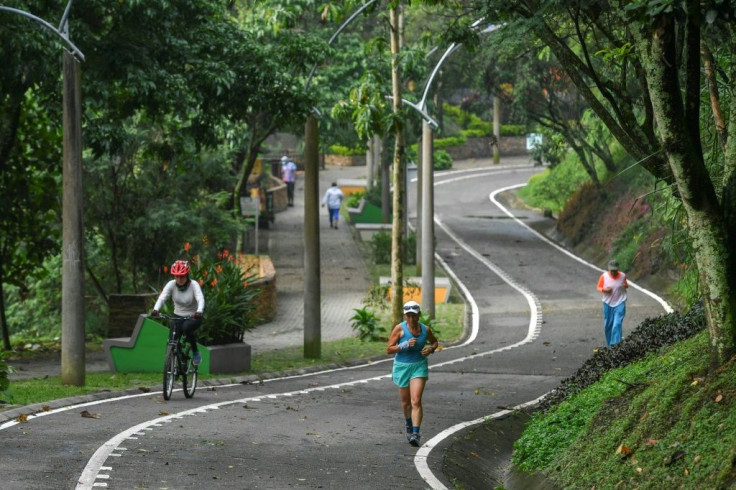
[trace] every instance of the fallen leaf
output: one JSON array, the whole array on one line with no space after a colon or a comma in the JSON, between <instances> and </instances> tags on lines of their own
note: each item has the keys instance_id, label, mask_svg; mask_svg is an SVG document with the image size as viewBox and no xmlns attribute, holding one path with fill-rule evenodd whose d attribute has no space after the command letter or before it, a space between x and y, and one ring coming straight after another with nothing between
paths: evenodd
<instances>
[{"instance_id":1,"label":"fallen leaf","mask_svg":"<svg viewBox=\"0 0 736 490\"><path fill-rule=\"evenodd\" d=\"M100 415L98 414L92 413L86 410L85 410L81 412L81 416L84 418L88 418L99 419L100 417Z\"/></svg>"},{"instance_id":2,"label":"fallen leaf","mask_svg":"<svg viewBox=\"0 0 736 490\"><path fill-rule=\"evenodd\" d=\"M702 459L702 457L700 456L696 456L694 459L694 463L699 463Z\"/></svg>"},{"instance_id":3,"label":"fallen leaf","mask_svg":"<svg viewBox=\"0 0 736 490\"><path fill-rule=\"evenodd\" d=\"M642 473L643 471L644 470L640 467L637 467L636 470L638 473Z\"/></svg>"},{"instance_id":4,"label":"fallen leaf","mask_svg":"<svg viewBox=\"0 0 736 490\"><path fill-rule=\"evenodd\" d=\"M648 413L646 411L640 418L640 422L641 422L645 421L648 417Z\"/></svg>"},{"instance_id":5,"label":"fallen leaf","mask_svg":"<svg viewBox=\"0 0 736 490\"><path fill-rule=\"evenodd\" d=\"M169 412L165 411L161 410L163 411L160 411L158 415L163 416L169 415Z\"/></svg>"},{"instance_id":6,"label":"fallen leaf","mask_svg":"<svg viewBox=\"0 0 736 490\"><path fill-rule=\"evenodd\" d=\"M628 455L631 454L632 450L627 446L623 444L622 444L618 446L616 450L616 454Z\"/></svg>"},{"instance_id":7,"label":"fallen leaf","mask_svg":"<svg viewBox=\"0 0 736 490\"><path fill-rule=\"evenodd\" d=\"M22 423L27 422L28 418L28 415L26 414L20 414L16 419L15 418L16 422Z\"/></svg>"},{"instance_id":8,"label":"fallen leaf","mask_svg":"<svg viewBox=\"0 0 736 490\"><path fill-rule=\"evenodd\" d=\"M723 395L719 394L715 399L715 401L716 403L720 403L723 399Z\"/></svg>"},{"instance_id":9,"label":"fallen leaf","mask_svg":"<svg viewBox=\"0 0 736 490\"><path fill-rule=\"evenodd\" d=\"M148 393L152 390L148 387L145 387L141 386L137 388L142 392L144 393Z\"/></svg>"},{"instance_id":10,"label":"fallen leaf","mask_svg":"<svg viewBox=\"0 0 736 490\"><path fill-rule=\"evenodd\" d=\"M51 410L51 407L48 405L43 405L41 408L42 411L47 412Z\"/></svg>"},{"instance_id":11,"label":"fallen leaf","mask_svg":"<svg viewBox=\"0 0 736 490\"><path fill-rule=\"evenodd\" d=\"M660 441L661 440L653 439L650 438L646 440L646 444L649 446L653 446L659 443Z\"/></svg>"},{"instance_id":12,"label":"fallen leaf","mask_svg":"<svg viewBox=\"0 0 736 490\"><path fill-rule=\"evenodd\" d=\"M470 452L471 456L478 457L478 454L476 452L472 451Z\"/></svg>"},{"instance_id":13,"label":"fallen leaf","mask_svg":"<svg viewBox=\"0 0 736 490\"><path fill-rule=\"evenodd\" d=\"M208 389L206 390L211 391L217 391L216 387L215 386L211 386L206 388Z\"/></svg>"},{"instance_id":14,"label":"fallen leaf","mask_svg":"<svg viewBox=\"0 0 736 490\"><path fill-rule=\"evenodd\" d=\"M474 393L475 395L479 395L480 393L480 388L475 388Z\"/></svg>"}]
</instances>

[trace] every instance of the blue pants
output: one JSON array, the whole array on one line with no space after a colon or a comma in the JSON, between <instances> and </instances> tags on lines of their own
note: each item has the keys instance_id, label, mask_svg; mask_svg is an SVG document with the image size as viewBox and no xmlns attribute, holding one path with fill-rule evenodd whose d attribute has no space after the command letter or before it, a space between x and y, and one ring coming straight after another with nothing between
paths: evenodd
<instances>
[{"instance_id":1,"label":"blue pants","mask_svg":"<svg viewBox=\"0 0 736 490\"><path fill-rule=\"evenodd\" d=\"M332 225L334 221L336 225L338 221L340 208L329 208L329 216L330 224Z\"/></svg>"},{"instance_id":2,"label":"blue pants","mask_svg":"<svg viewBox=\"0 0 736 490\"><path fill-rule=\"evenodd\" d=\"M603 303L603 311L604 333L607 347L610 347L620 342L622 337L622 324L626 310L626 303L624 302L615 307L612 307L605 303Z\"/></svg>"}]
</instances>

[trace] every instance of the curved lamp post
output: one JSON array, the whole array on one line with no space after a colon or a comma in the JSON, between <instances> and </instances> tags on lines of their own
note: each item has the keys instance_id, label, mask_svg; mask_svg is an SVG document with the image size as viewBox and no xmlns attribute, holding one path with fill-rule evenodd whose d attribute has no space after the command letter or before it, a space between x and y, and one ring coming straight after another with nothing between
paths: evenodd
<instances>
[{"instance_id":1,"label":"curved lamp post","mask_svg":"<svg viewBox=\"0 0 736 490\"><path fill-rule=\"evenodd\" d=\"M418 196L419 204L419 220L418 232L419 238L417 242L422 248L417 256L420 260L422 282L421 286L423 311L431 318L435 318L435 298L434 293L435 285L434 250L434 201L433 148L433 130L437 129L438 125L427 112L427 99L430 88L441 66L451 54L461 47L462 43L452 43L446 50L432 71L425 85L422 97L417 104L404 100L406 104L418 111L422 117L422 154ZM496 25L489 25L480 32L481 34L492 32L502 26ZM484 20L480 19L473 23L471 27L478 28Z\"/></svg>"},{"instance_id":2,"label":"curved lamp post","mask_svg":"<svg viewBox=\"0 0 736 490\"><path fill-rule=\"evenodd\" d=\"M320 113L316 108L307 118L305 125L305 144L304 155L305 171L304 184L305 188L304 221L304 261L305 275L304 298L304 334L303 349L305 358L319 358L321 354L321 288L320 265L319 216L319 136L318 123L314 113ZM328 42L330 46L342 31L361 13L377 0L369 0L359 8L337 29ZM304 88L308 89L317 68L316 63L312 68Z\"/></svg>"},{"instance_id":3,"label":"curved lamp post","mask_svg":"<svg viewBox=\"0 0 736 490\"><path fill-rule=\"evenodd\" d=\"M83 241L83 212L81 115L81 82L79 68L79 60L84 60L84 54L70 41L68 33L68 17L73 0L69 0L63 15L58 29L35 15L13 8L0 6L0 10L20 15L39 23L60 38L67 47L63 54L63 179L62 220L63 233L62 242L62 317L61 378L62 384L81 386L85 385L85 317L84 294Z\"/></svg>"}]
</instances>

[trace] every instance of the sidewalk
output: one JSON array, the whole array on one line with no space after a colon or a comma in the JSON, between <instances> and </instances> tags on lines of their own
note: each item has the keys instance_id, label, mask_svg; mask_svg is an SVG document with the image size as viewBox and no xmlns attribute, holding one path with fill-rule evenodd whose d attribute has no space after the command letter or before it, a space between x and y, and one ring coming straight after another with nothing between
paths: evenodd
<instances>
[{"instance_id":1,"label":"sidewalk","mask_svg":"<svg viewBox=\"0 0 736 490\"><path fill-rule=\"evenodd\" d=\"M303 346L304 338L304 244L303 239L304 211L304 175L299 175L296 184L294 206L276 215L273 229L260 232L259 252L270 256L276 270L277 314L272 322L257 327L245 335L244 341L251 345L253 354L293 346ZM320 208L320 250L322 303L321 308L321 341L327 341L350 337L354 335L348 319L354 314L353 309L362 307L362 301L369 289L366 267L357 244L353 238L349 226L341 220L339 229L330 229L326 208ZM366 167L328 167L320 172L319 185L320 201L332 182L342 179L366 179Z\"/></svg>"}]
</instances>

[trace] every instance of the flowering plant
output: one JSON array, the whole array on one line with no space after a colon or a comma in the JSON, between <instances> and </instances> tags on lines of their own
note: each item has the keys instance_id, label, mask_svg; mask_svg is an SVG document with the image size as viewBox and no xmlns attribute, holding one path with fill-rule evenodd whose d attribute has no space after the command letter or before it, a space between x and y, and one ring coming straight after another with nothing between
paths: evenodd
<instances>
[{"instance_id":1,"label":"flowering plant","mask_svg":"<svg viewBox=\"0 0 736 490\"><path fill-rule=\"evenodd\" d=\"M191 243L186 243L184 249L184 259L191 261L190 277L198 282L202 289L205 299L205 307L202 325L197 331L198 340L205 345L224 344L242 342L244 333L252 329L257 319L252 315L255 309L254 298L259 292L257 288L249 288L248 285L257 279L256 275L251 274L240 266L237 258L226 250L216 253L212 259L191 253ZM209 242L205 240L205 245Z\"/></svg>"}]
</instances>

